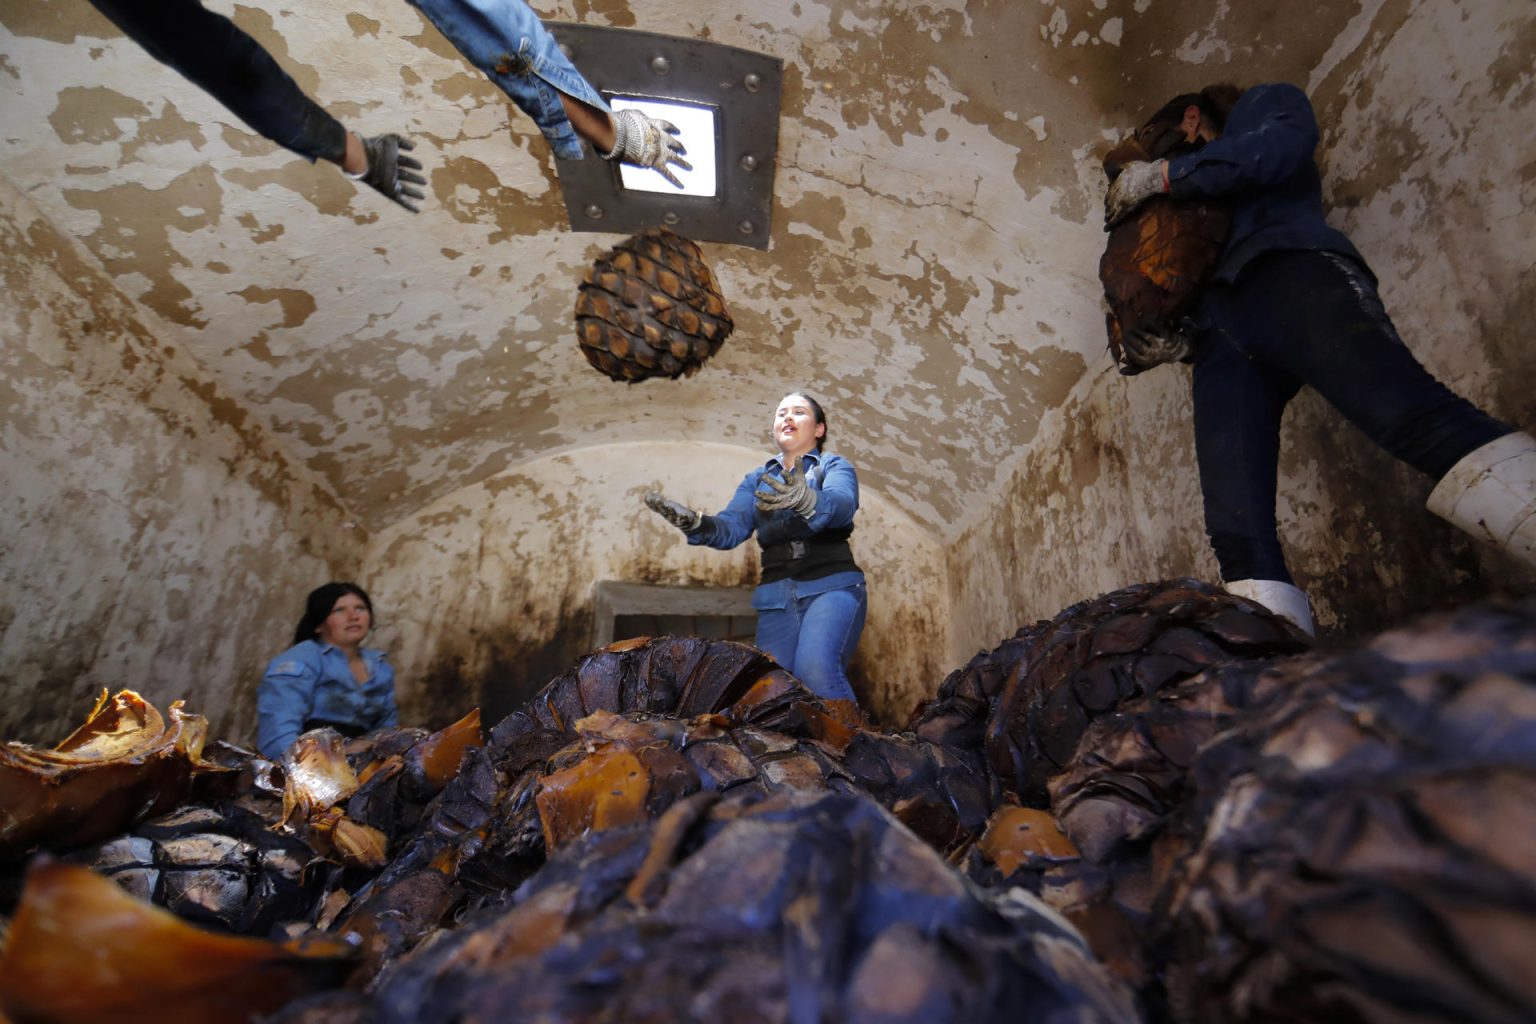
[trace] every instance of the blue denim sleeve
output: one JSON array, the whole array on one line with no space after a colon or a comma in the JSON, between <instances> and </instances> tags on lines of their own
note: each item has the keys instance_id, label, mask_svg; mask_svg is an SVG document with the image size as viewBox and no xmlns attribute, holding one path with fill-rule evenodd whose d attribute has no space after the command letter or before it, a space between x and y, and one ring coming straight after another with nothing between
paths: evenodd
<instances>
[{"instance_id":1,"label":"blue denim sleeve","mask_svg":"<svg viewBox=\"0 0 1536 1024\"><path fill-rule=\"evenodd\" d=\"M387 686L387 693L384 699L386 704L384 714L376 727L381 728L399 726L399 714L395 694L395 676L393 668L387 661L380 657L377 672L377 676L381 686Z\"/></svg>"},{"instance_id":2,"label":"blue denim sleeve","mask_svg":"<svg viewBox=\"0 0 1536 1024\"><path fill-rule=\"evenodd\" d=\"M410 0L471 63L482 71L533 119L560 159L582 159L582 143L564 110L560 97L561 92L609 114L609 106L568 60L537 15L523 0Z\"/></svg>"},{"instance_id":3,"label":"blue denim sleeve","mask_svg":"<svg viewBox=\"0 0 1536 1024\"><path fill-rule=\"evenodd\" d=\"M272 660L259 684L257 697L258 723L257 747L263 756L275 761L300 734L313 704L315 687L320 675L319 663L299 646L290 649Z\"/></svg>"},{"instance_id":4,"label":"blue denim sleeve","mask_svg":"<svg viewBox=\"0 0 1536 1024\"><path fill-rule=\"evenodd\" d=\"M704 516L700 528L688 535L688 544L693 545L705 545L713 548L728 550L738 546L751 536L755 528L755 490L764 470L760 467L748 473L743 479L726 508L717 514Z\"/></svg>"},{"instance_id":5,"label":"blue denim sleeve","mask_svg":"<svg viewBox=\"0 0 1536 1024\"><path fill-rule=\"evenodd\" d=\"M1310 164L1319 138L1314 112L1304 92L1291 84L1279 83L1255 86L1245 91L1231 112L1223 135L1193 153L1171 159L1168 168L1171 194L1176 198L1230 194L1273 186L1286 181Z\"/></svg>"},{"instance_id":6,"label":"blue denim sleeve","mask_svg":"<svg viewBox=\"0 0 1536 1024\"><path fill-rule=\"evenodd\" d=\"M821 485L815 508L807 524L815 531L844 528L851 525L859 505L857 476L851 463L837 455L825 456Z\"/></svg>"}]
</instances>

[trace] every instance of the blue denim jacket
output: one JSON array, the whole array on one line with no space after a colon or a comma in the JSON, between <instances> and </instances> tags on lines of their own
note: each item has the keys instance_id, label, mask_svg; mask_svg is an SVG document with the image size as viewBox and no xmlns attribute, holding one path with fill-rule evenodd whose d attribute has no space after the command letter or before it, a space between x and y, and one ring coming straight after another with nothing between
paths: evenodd
<instances>
[{"instance_id":1,"label":"blue denim jacket","mask_svg":"<svg viewBox=\"0 0 1536 1024\"><path fill-rule=\"evenodd\" d=\"M688 543L726 550L737 547L755 532L762 546L807 537L826 529L851 528L858 505L858 480L852 464L838 455L811 452L803 456L809 485L819 492L816 507L809 521L792 511L763 512L756 508L755 494L764 475L783 480L784 466L778 454L747 473L725 509L713 516L704 516L699 528L688 535ZM865 576L858 570L836 573L813 580L785 579L759 585L754 591L752 605L759 610L785 608L795 596L804 597L862 584Z\"/></svg>"},{"instance_id":2,"label":"blue denim jacket","mask_svg":"<svg viewBox=\"0 0 1536 1024\"><path fill-rule=\"evenodd\" d=\"M394 691L395 673L384 652L366 647L360 652L369 671L369 680L360 686L353 678L345 652L331 644L311 639L288 649L271 661L258 688L258 748L264 757L275 759L300 735L307 720L316 719L356 726L365 731L399 724Z\"/></svg>"},{"instance_id":3,"label":"blue denim jacket","mask_svg":"<svg viewBox=\"0 0 1536 1024\"><path fill-rule=\"evenodd\" d=\"M563 108L559 93L564 93L606 113L612 113L607 104L573 66L531 8L522 0L407 0L419 9L468 61L484 72L532 119L550 143L555 155L563 159L582 159L582 145Z\"/></svg>"},{"instance_id":4,"label":"blue denim jacket","mask_svg":"<svg viewBox=\"0 0 1536 1024\"><path fill-rule=\"evenodd\" d=\"M1276 250L1313 250L1337 252L1366 266L1363 258L1345 235L1325 224L1319 171L1312 157L1320 136L1312 107L1304 92L1291 84L1257 85L1245 90L1231 111L1221 136L1197 151L1170 159L1168 170L1171 193L1175 199L1220 195L1232 199L1232 227L1213 280L1232 283L1251 260L1265 252Z\"/></svg>"}]
</instances>

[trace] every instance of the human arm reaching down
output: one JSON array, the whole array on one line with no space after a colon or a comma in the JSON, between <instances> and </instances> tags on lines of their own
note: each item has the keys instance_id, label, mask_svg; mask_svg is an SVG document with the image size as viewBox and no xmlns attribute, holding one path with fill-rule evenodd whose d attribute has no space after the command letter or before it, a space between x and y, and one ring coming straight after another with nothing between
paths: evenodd
<instances>
[{"instance_id":1,"label":"human arm reaching down","mask_svg":"<svg viewBox=\"0 0 1536 1024\"><path fill-rule=\"evenodd\" d=\"M522 110L532 118L560 159L582 159L581 138L589 141L602 157L655 170L676 186L682 187L671 168L691 169L674 125L636 110L614 111L574 66L534 11L523 0L410 0L469 61L481 70Z\"/></svg>"}]
</instances>

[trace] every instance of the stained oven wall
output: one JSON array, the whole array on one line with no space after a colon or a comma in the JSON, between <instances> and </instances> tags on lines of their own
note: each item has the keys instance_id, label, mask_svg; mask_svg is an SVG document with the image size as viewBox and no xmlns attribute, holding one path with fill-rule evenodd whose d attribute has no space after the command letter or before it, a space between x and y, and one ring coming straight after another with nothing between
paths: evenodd
<instances>
[{"instance_id":1,"label":"stained oven wall","mask_svg":"<svg viewBox=\"0 0 1536 1024\"><path fill-rule=\"evenodd\" d=\"M326 491L285 460L236 404L201 374L191 359L154 335L112 283L4 179L0 183L0 489L0 738L59 741L80 721L100 689L134 688L162 708L176 698L210 719L213 736L240 741L254 737L254 690L264 659L286 644L307 589L354 564L360 544Z\"/></svg>"},{"instance_id":2,"label":"stained oven wall","mask_svg":"<svg viewBox=\"0 0 1536 1024\"><path fill-rule=\"evenodd\" d=\"M1515 427L1536 428L1536 349L1529 343L1536 310L1536 174L1530 140L1536 137L1536 9L1518 0L1473 3L1375 3L1362 6L1306 80L1323 130L1319 152L1331 222L1350 235L1380 278L1382 297L1408 347L1441 380ZM1141 580L1185 574L1218 578L1203 531L1185 367L1166 367L1130 380L1114 374L1106 358L1051 415L1035 442L1004 470L995 500L949 551L955 647L961 651L991 646L1018 626L1100 592ZM1377 628L1419 611L1502 593L1531 593L1536 575L1474 544L1422 508L1433 482L1389 458L1308 389L1292 404L1283 423L1278 512L1290 567L1310 595L1321 627L1344 634ZM1202 80L1197 65L1185 77Z\"/></svg>"}]
</instances>

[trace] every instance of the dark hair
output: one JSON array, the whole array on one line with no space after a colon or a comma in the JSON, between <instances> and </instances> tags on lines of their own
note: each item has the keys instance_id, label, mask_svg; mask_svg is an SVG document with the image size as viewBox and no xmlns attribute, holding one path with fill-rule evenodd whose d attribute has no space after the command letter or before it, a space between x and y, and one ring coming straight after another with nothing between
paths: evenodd
<instances>
[{"instance_id":1,"label":"dark hair","mask_svg":"<svg viewBox=\"0 0 1536 1024\"><path fill-rule=\"evenodd\" d=\"M827 422L825 413L819 402L807 392L802 390L794 390L787 393L793 395L797 395L805 399L812 409L814 414L816 424L825 427ZM816 439L816 449L819 453L827 440L825 431L822 436Z\"/></svg>"},{"instance_id":2,"label":"dark hair","mask_svg":"<svg viewBox=\"0 0 1536 1024\"><path fill-rule=\"evenodd\" d=\"M1196 106L1217 132L1223 131L1227 117L1243 90L1229 84L1215 84L1203 88L1200 92L1180 94L1166 103L1144 123L1143 127L1161 122L1178 124L1182 119L1188 106Z\"/></svg>"},{"instance_id":3,"label":"dark hair","mask_svg":"<svg viewBox=\"0 0 1536 1024\"><path fill-rule=\"evenodd\" d=\"M311 591L306 599L305 611L296 628L293 641L294 645L316 638L316 632L330 614L339 600L346 595L355 595L361 599L369 611L371 620L373 612L371 601L366 592L354 582L332 582L325 584Z\"/></svg>"}]
</instances>

